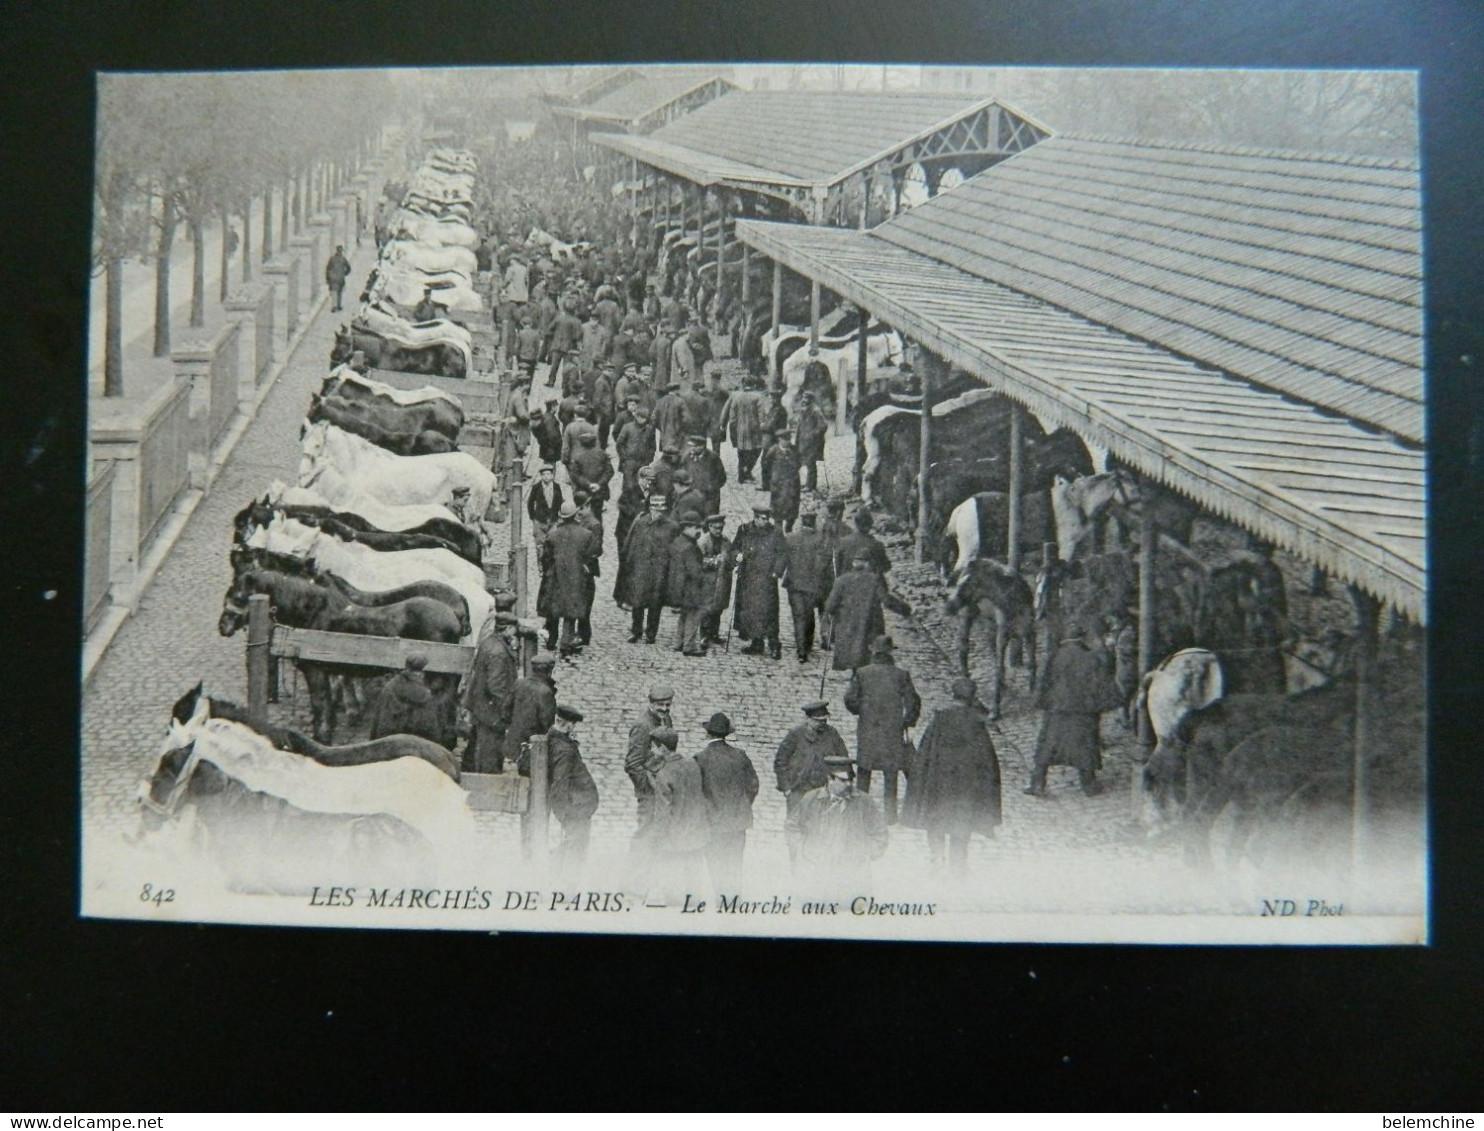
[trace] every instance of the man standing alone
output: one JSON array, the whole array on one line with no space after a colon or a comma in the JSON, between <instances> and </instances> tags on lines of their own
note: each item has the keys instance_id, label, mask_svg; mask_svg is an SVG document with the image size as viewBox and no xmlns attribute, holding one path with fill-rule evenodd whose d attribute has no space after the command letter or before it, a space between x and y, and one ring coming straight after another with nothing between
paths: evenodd
<instances>
[{"instance_id":1,"label":"man standing alone","mask_svg":"<svg viewBox=\"0 0 1484 1131\"><path fill-rule=\"evenodd\" d=\"M845 704L848 710L859 717L857 732L857 787L869 794L872 772L880 771L883 777L885 813L889 825L897 822L898 775L903 768L904 732L916 724L922 706L909 672L894 665L892 637L881 635L872 641L870 662L853 673L845 695Z\"/></svg>"},{"instance_id":2,"label":"man standing alone","mask_svg":"<svg viewBox=\"0 0 1484 1131\"><path fill-rule=\"evenodd\" d=\"M701 771L703 790L712 810L711 834L706 856L713 887L721 894L736 894L741 881L743 856L747 832L753 822L752 808L759 789L759 778L746 752L725 741L733 731L729 716L718 711L705 723L705 730L711 740L695 759Z\"/></svg>"},{"instance_id":3,"label":"man standing alone","mask_svg":"<svg viewBox=\"0 0 1484 1131\"><path fill-rule=\"evenodd\" d=\"M339 311L343 310L343 291L352 267L344 254L343 245L337 245L334 253L327 262L325 276L333 301L332 311Z\"/></svg>"}]
</instances>

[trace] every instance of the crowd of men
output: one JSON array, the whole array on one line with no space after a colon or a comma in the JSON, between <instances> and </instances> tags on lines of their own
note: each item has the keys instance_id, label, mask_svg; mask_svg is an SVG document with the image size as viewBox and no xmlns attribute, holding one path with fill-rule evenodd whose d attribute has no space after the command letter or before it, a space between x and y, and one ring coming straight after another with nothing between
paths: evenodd
<instances>
[{"instance_id":1,"label":"crowd of men","mask_svg":"<svg viewBox=\"0 0 1484 1131\"><path fill-rule=\"evenodd\" d=\"M931 860L962 873L972 834L992 835L1000 820L1000 770L988 723L971 679L954 681L951 705L935 712L916 747L907 737L922 709L911 675L895 663L882 608L906 611L886 586L890 560L864 507L847 522L843 500L817 494L828 423L805 393L790 416L755 365L736 389L722 387L711 332L728 304L710 277L679 257L664 257L654 230L632 221L628 209L580 180L553 185L544 162L528 168L505 155L498 184L481 203L479 262L495 296L500 359L515 375L506 425L517 453L536 465L525 506L541 575L535 610L545 625L545 646L522 679L512 596L499 595L462 695L473 728L463 761L465 771L527 773L530 738L547 735L550 808L563 829L562 867L581 866L599 797L576 736L582 713L558 701L554 673L559 659L589 646L610 509L619 558L611 598L630 615L629 645L656 645L665 609L675 613L670 648L698 658L738 637L742 654L781 659L780 594L787 596L797 660L825 648L833 670L851 673L844 706L860 718L853 754L830 722L827 702L810 701L774 753L774 785L785 796L788 860L800 877L837 884L865 879L895 823L926 830ZM759 780L724 711L710 715L703 749L683 754L672 718L673 688L657 684L630 732L624 767L634 789L638 822L629 859L633 888L666 903L704 886L736 891ZM1053 660L1039 693L1046 716L1029 793L1043 796L1048 765L1075 764L1087 792L1094 792L1107 655L1078 631ZM765 497L730 534L721 508L724 442L735 449L738 481L758 484ZM548 366L546 397L531 394L541 364ZM882 806L868 792L876 774L883 778Z\"/></svg>"}]
</instances>

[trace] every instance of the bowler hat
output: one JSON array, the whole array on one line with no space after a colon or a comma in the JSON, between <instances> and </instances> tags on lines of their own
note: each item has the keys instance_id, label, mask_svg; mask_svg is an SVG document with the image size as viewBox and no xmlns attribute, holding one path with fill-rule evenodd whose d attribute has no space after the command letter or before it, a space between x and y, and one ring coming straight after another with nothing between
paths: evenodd
<instances>
[{"instance_id":1,"label":"bowler hat","mask_svg":"<svg viewBox=\"0 0 1484 1131\"><path fill-rule=\"evenodd\" d=\"M569 518L576 514L576 505L570 500L565 500L562 504L559 511L559 516L563 518Z\"/></svg>"},{"instance_id":2,"label":"bowler hat","mask_svg":"<svg viewBox=\"0 0 1484 1131\"><path fill-rule=\"evenodd\" d=\"M709 735L723 738L733 733L733 727L730 718L724 713L718 711L711 716L704 726L705 732Z\"/></svg>"}]
</instances>

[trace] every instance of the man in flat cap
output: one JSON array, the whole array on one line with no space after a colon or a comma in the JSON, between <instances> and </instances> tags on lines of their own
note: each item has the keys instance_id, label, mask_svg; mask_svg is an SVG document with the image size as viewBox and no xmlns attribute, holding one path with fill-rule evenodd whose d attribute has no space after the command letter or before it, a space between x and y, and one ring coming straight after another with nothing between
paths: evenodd
<instances>
[{"instance_id":1,"label":"man in flat cap","mask_svg":"<svg viewBox=\"0 0 1484 1131\"><path fill-rule=\"evenodd\" d=\"M877 803L853 784L853 762L847 754L831 754L823 758L825 780L818 786L801 794L786 816L785 833L794 847L795 866L803 879L828 890L863 890L870 881L870 863L884 855L890 839L886 824Z\"/></svg>"},{"instance_id":2,"label":"man in flat cap","mask_svg":"<svg viewBox=\"0 0 1484 1131\"><path fill-rule=\"evenodd\" d=\"M816 699L803 705L804 720L786 734L776 751L774 765L776 788L786 796L786 839L791 866L797 866L799 853L799 831L793 820L799 802L806 794L823 786L829 780L826 758L842 759L848 764L850 759L842 737L830 724L828 703Z\"/></svg>"},{"instance_id":3,"label":"man in flat cap","mask_svg":"<svg viewBox=\"0 0 1484 1131\"><path fill-rule=\"evenodd\" d=\"M610 457L599 447L597 427L590 422L581 420L574 422L574 447L566 466L573 490L587 496L589 508L601 523L604 505L610 496L610 485L614 472Z\"/></svg>"},{"instance_id":4,"label":"man in flat cap","mask_svg":"<svg viewBox=\"0 0 1484 1131\"><path fill-rule=\"evenodd\" d=\"M593 407L598 434L599 450L608 451L610 433L614 423L616 412L615 390L616 370L611 362L605 362L596 371L586 392L588 403Z\"/></svg>"},{"instance_id":5,"label":"man in flat cap","mask_svg":"<svg viewBox=\"0 0 1484 1131\"><path fill-rule=\"evenodd\" d=\"M517 637L518 619L509 609L501 610L498 606L491 616L492 631L481 636L470 671L464 682L464 705L471 715L472 729L463 757L462 770L481 773L501 773L504 767L503 744L513 708L514 694L520 671L520 652Z\"/></svg>"},{"instance_id":6,"label":"man in flat cap","mask_svg":"<svg viewBox=\"0 0 1484 1131\"><path fill-rule=\"evenodd\" d=\"M775 444L763 454L763 474L776 520L785 533L791 531L799 513L801 496L799 474L798 450L793 446L791 432L786 426L775 430Z\"/></svg>"},{"instance_id":7,"label":"man in flat cap","mask_svg":"<svg viewBox=\"0 0 1484 1131\"><path fill-rule=\"evenodd\" d=\"M931 864L935 870L943 865L945 844L950 871L960 878L966 871L969 842L972 834L992 836L1001 822L1001 774L996 752L989 732L987 710L978 702L975 681L961 676L951 683L952 705L936 710L923 736L911 774L903 811L903 824L926 830Z\"/></svg>"},{"instance_id":8,"label":"man in flat cap","mask_svg":"<svg viewBox=\"0 0 1484 1131\"><path fill-rule=\"evenodd\" d=\"M720 456L708 446L705 434L696 433L688 437L686 450L682 456L682 466L689 471L693 488L701 493L704 500L702 514L718 513L721 508L722 489L727 480L727 473Z\"/></svg>"},{"instance_id":9,"label":"man in flat cap","mask_svg":"<svg viewBox=\"0 0 1484 1131\"><path fill-rule=\"evenodd\" d=\"M623 769L634 787L636 803L636 829L631 845L629 862L635 888L642 891L648 883L651 845L650 840L654 810L654 781L650 763L655 757L652 737L656 731L669 730L673 735L672 720L673 688L666 684L655 684L649 689L646 709L630 728Z\"/></svg>"},{"instance_id":10,"label":"man in flat cap","mask_svg":"<svg viewBox=\"0 0 1484 1131\"><path fill-rule=\"evenodd\" d=\"M725 713L715 712L703 727L710 740L695 759L701 773L703 791L711 807L711 836L705 853L713 887L721 894L734 894L739 890L747 831L753 824L753 805L759 789L758 775L747 753L725 741L733 732L731 720Z\"/></svg>"},{"instance_id":11,"label":"man in flat cap","mask_svg":"<svg viewBox=\"0 0 1484 1131\"><path fill-rule=\"evenodd\" d=\"M869 794L872 774L879 771L883 776L884 804L888 825L898 822L898 774L905 769L906 731L917 723L922 703L909 673L894 662L892 637L878 634L871 643L869 663L853 672L845 694L845 704L848 710L859 717L857 729L857 787Z\"/></svg>"},{"instance_id":12,"label":"man in flat cap","mask_svg":"<svg viewBox=\"0 0 1484 1131\"><path fill-rule=\"evenodd\" d=\"M828 424L810 392L801 392L798 401L797 419L795 423L795 440L799 460L805 469L805 485L809 491L817 491L818 485L817 475L819 462L824 460Z\"/></svg>"},{"instance_id":13,"label":"man in flat cap","mask_svg":"<svg viewBox=\"0 0 1484 1131\"><path fill-rule=\"evenodd\" d=\"M813 513L802 515L800 528L786 535L786 567L783 582L790 606L797 660L802 663L808 660L814 645L817 620L822 622L825 601L833 585L834 577L832 560L827 543L815 526L816 517Z\"/></svg>"},{"instance_id":14,"label":"man in flat cap","mask_svg":"<svg viewBox=\"0 0 1484 1131\"><path fill-rule=\"evenodd\" d=\"M742 652L748 655L763 655L766 643L767 654L774 659L780 659L778 583L787 566L787 551L783 537L773 524L771 509L757 506L753 512L753 521L741 527L737 532L736 547L739 565L736 583L735 627L738 634L751 642Z\"/></svg>"},{"instance_id":15,"label":"man in flat cap","mask_svg":"<svg viewBox=\"0 0 1484 1131\"><path fill-rule=\"evenodd\" d=\"M646 887L650 905L657 903L652 897L657 893L665 903L679 903L686 893L697 890L703 881L701 872L705 851L711 839L710 806L704 793L701 772L694 758L677 752L678 735L670 726L655 729L650 736L652 751L648 766L653 782L654 800L648 840L651 868L651 883Z\"/></svg>"},{"instance_id":16,"label":"man in flat cap","mask_svg":"<svg viewBox=\"0 0 1484 1131\"><path fill-rule=\"evenodd\" d=\"M872 568L870 555L862 552L856 554L848 571L838 577L825 603L825 613L831 620L833 649L832 666L834 671L853 670L868 663L870 642L885 632L883 608L884 582Z\"/></svg>"},{"instance_id":17,"label":"man in flat cap","mask_svg":"<svg viewBox=\"0 0 1484 1131\"><path fill-rule=\"evenodd\" d=\"M676 516L686 512L693 512L698 516L711 513L707 508L708 498L695 486L690 470L684 466L677 468L673 481L674 487L674 496L672 504L672 513Z\"/></svg>"},{"instance_id":18,"label":"man in flat cap","mask_svg":"<svg viewBox=\"0 0 1484 1131\"><path fill-rule=\"evenodd\" d=\"M701 635L703 645L722 644L721 619L731 602L733 573L736 567L736 552L732 541L725 536L725 517L719 513L712 513L705 519L705 529L698 543L702 550L702 563L708 579L708 600L702 620Z\"/></svg>"},{"instance_id":19,"label":"man in flat cap","mask_svg":"<svg viewBox=\"0 0 1484 1131\"><path fill-rule=\"evenodd\" d=\"M665 582L672 542L679 534L679 526L668 514L669 498L660 492L650 495L649 512L638 517L629 528L621 553L619 570L615 588L615 598L620 607L631 609L631 634L628 643L637 643L642 639L653 644L657 636L665 595Z\"/></svg>"},{"instance_id":20,"label":"man in flat cap","mask_svg":"<svg viewBox=\"0 0 1484 1131\"><path fill-rule=\"evenodd\" d=\"M569 705L559 703L555 709L555 719L548 733L548 801L550 811L561 825L563 835L558 862L558 874L567 879L581 869L586 859L590 836L590 822L600 800L595 783L582 758L575 732L576 724L583 721L583 714Z\"/></svg>"},{"instance_id":21,"label":"man in flat cap","mask_svg":"<svg viewBox=\"0 0 1484 1131\"><path fill-rule=\"evenodd\" d=\"M558 658L549 651L541 651L533 657L530 667L530 675L517 680L512 698L511 720L505 734L504 755L506 760L515 762L519 773L529 777L529 755L525 747L531 737L548 731L555 717L556 689L552 673Z\"/></svg>"},{"instance_id":22,"label":"man in flat cap","mask_svg":"<svg viewBox=\"0 0 1484 1131\"><path fill-rule=\"evenodd\" d=\"M548 533L557 522L565 497L561 486L555 482L553 465L544 462L538 468L538 478L528 493L527 502L527 514L531 524L533 544L537 549L538 564L542 558L541 551Z\"/></svg>"},{"instance_id":23,"label":"man in flat cap","mask_svg":"<svg viewBox=\"0 0 1484 1131\"><path fill-rule=\"evenodd\" d=\"M700 627L709 596L702 549L698 544L703 526L701 516L693 511L684 511L677 517L681 533L671 541L665 584L665 604L677 611L675 641L671 649L693 657L706 655L705 649L700 640Z\"/></svg>"}]
</instances>

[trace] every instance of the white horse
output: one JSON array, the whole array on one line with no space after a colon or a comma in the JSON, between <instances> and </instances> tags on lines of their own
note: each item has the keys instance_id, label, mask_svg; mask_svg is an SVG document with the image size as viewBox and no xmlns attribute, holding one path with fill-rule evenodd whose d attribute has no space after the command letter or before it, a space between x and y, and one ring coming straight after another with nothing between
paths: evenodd
<instances>
[{"instance_id":1,"label":"white horse","mask_svg":"<svg viewBox=\"0 0 1484 1131\"><path fill-rule=\"evenodd\" d=\"M842 339L835 339L840 345L829 347L822 338L817 358L810 358L807 349L797 351L783 363L782 378L784 384L783 405L792 413L799 393L802 389L805 371L811 360L817 360L825 365L829 372L832 386L836 383L840 363L844 361L852 374L858 362L858 333ZM899 365L903 355L903 340L897 331L869 334L867 341L867 369Z\"/></svg>"},{"instance_id":2,"label":"white horse","mask_svg":"<svg viewBox=\"0 0 1484 1131\"><path fill-rule=\"evenodd\" d=\"M390 504L447 503L456 488L468 488L470 513L479 519L484 515L495 489L495 475L468 453L458 452L402 457L323 421L306 428L300 472L300 484L308 482L319 464L328 462L365 492Z\"/></svg>"},{"instance_id":3,"label":"white horse","mask_svg":"<svg viewBox=\"0 0 1484 1131\"><path fill-rule=\"evenodd\" d=\"M882 455L878 428L885 420L904 414L916 417L920 415L920 410L889 404L877 408L868 414L862 422L861 432L865 455L861 479L861 499L868 507L873 501L873 487L874 477L881 464Z\"/></svg>"},{"instance_id":4,"label":"white horse","mask_svg":"<svg viewBox=\"0 0 1484 1131\"><path fill-rule=\"evenodd\" d=\"M364 519L380 530L395 532L410 530L434 519L457 522L457 517L448 508L434 504L389 505L362 492L329 465L323 463L310 484L292 487L275 480L266 495L269 504L289 506L323 506L335 511L354 514Z\"/></svg>"},{"instance_id":5,"label":"white horse","mask_svg":"<svg viewBox=\"0 0 1484 1131\"><path fill-rule=\"evenodd\" d=\"M430 272L402 264L382 265L369 294L373 300L387 299L402 306L414 306L422 299L426 288L432 288L434 301L452 311L463 313L480 313L483 309L483 301L471 286L471 278L453 271Z\"/></svg>"},{"instance_id":6,"label":"white horse","mask_svg":"<svg viewBox=\"0 0 1484 1131\"><path fill-rule=\"evenodd\" d=\"M475 230L462 220L455 218L436 219L402 211L399 215L394 228L420 243L441 246L455 246L473 249L479 246L479 237Z\"/></svg>"},{"instance_id":7,"label":"white horse","mask_svg":"<svg viewBox=\"0 0 1484 1131\"><path fill-rule=\"evenodd\" d=\"M1059 558L1069 564L1094 535L1098 518L1113 504L1125 507L1137 506L1141 501L1141 490L1136 477L1124 471L1116 469L1110 472L1072 479L1057 474L1053 479L1050 492Z\"/></svg>"},{"instance_id":8,"label":"white horse","mask_svg":"<svg viewBox=\"0 0 1484 1131\"><path fill-rule=\"evenodd\" d=\"M471 631L465 640L478 640L478 633L493 609L493 597L486 591L483 571L447 549L378 551L359 543L344 543L311 527L280 515L268 524L253 531L244 542L246 547L309 562L342 578L357 589L381 591L432 579L449 585L464 597L469 607Z\"/></svg>"},{"instance_id":9,"label":"white horse","mask_svg":"<svg viewBox=\"0 0 1484 1131\"><path fill-rule=\"evenodd\" d=\"M160 758L189 747L190 751L159 807L169 813L179 807L199 766L207 763L249 791L276 798L306 814L335 815L351 822L359 818L385 816L400 822L429 845L438 878L451 880L464 873L475 856L475 826L466 791L446 774L421 758L409 757L351 766L327 766L300 755L277 749L269 739L241 723L207 716L209 706L204 696L193 715L184 724L172 718ZM243 850L243 860L217 860L231 876L234 863L250 864L254 846L238 839L241 828L226 833L216 852L229 843ZM276 843L256 845L258 852L272 852L290 847L275 841L280 828L294 832L295 823L272 821L256 828ZM293 849L313 849L313 839L324 839L326 826L321 825L307 841L294 840ZM360 822L359 833L387 831L387 823ZM309 870L325 866L323 858L304 860ZM398 836L392 850L405 850L404 839ZM362 844L362 851L376 852L381 845Z\"/></svg>"},{"instance_id":10,"label":"white horse","mask_svg":"<svg viewBox=\"0 0 1484 1131\"><path fill-rule=\"evenodd\" d=\"M403 264L425 271L455 271L467 279L472 279L477 272L477 260L474 252L466 248L454 246L441 246L435 247L403 240L391 240L382 248L381 260L384 265Z\"/></svg>"},{"instance_id":11,"label":"white horse","mask_svg":"<svg viewBox=\"0 0 1484 1131\"><path fill-rule=\"evenodd\" d=\"M1143 676L1133 704L1135 719L1146 712L1156 740L1156 747L1149 761L1133 778L1134 802L1137 818L1152 833L1176 817L1177 808L1167 771L1169 760L1164 757L1166 745L1189 715L1219 702L1224 694L1224 678L1217 656L1207 649L1193 648L1177 651Z\"/></svg>"}]
</instances>

